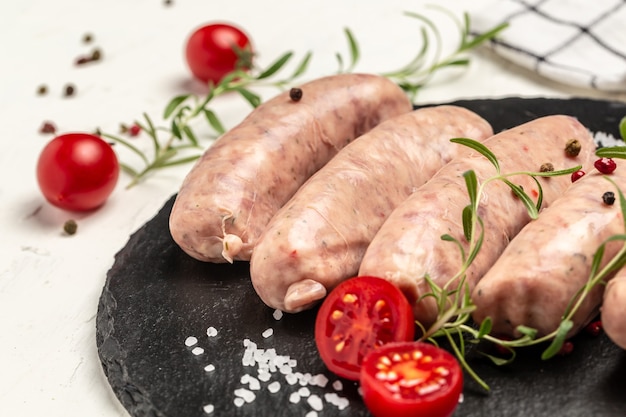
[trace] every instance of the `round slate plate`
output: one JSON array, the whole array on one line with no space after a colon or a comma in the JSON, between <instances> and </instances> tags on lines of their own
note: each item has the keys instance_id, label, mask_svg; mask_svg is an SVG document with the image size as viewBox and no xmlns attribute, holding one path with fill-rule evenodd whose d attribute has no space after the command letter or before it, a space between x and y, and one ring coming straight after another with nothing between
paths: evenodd
<instances>
[{"instance_id":1,"label":"round slate plate","mask_svg":"<svg viewBox=\"0 0 626 417\"><path fill-rule=\"evenodd\" d=\"M168 230L168 218L173 202L173 196L155 217L133 234L125 247L116 254L115 263L108 273L99 304L97 318L97 346L104 371L115 394L132 416L197 417L206 416L203 406L212 404L216 416L305 416L313 407L303 397L298 404L290 403L290 395L301 388L300 382L291 386L280 372L273 373L270 381L261 383L254 400L239 407L235 405L236 389L250 388L240 380L246 374L257 376L257 368L241 363L245 350L243 339L249 339L263 349L275 348L277 354L296 360L295 372L325 375L330 380L326 386L308 386L310 393L323 398L324 394L336 392L332 385L337 378L327 371L317 354L314 341L315 310L275 319L272 311L259 300L249 282L248 263L212 264L198 262L184 254L172 240ZM491 385L488 393L467 377L462 401L454 417L486 416L493 417L624 416L626 412L626 354L611 343L605 336L593 337L582 334L575 339L575 351L570 355L541 362L538 350L532 349L520 353L513 365L497 367L470 351L469 360L473 368ZM618 138L618 122L626 113L626 104L584 99L508 99L461 101L453 103L472 109L491 122L496 132L544 115L559 113L577 116L590 130L607 132ZM342 412L334 405L325 402L320 416L368 416L354 383L343 381L343 390L336 393L351 402ZM266 386L275 379L283 386L278 393L271 393ZM184 343L190 335L199 340L195 346L188 346ZM213 338L206 335L210 326L219 331ZM264 339L263 332L271 327L273 335ZM194 355L192 347L202 347L203 353ZM209 363L216 367L211 373L203 370Z\"/></svg>"}]
</instances>

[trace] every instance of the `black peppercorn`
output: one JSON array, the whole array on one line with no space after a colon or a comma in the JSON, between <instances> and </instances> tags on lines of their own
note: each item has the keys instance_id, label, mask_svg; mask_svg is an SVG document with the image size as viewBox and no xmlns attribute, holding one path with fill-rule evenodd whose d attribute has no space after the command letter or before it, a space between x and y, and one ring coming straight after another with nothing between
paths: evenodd
<instances>
[{"instance_id":1,"label":"black peppercorn","mask_svg":"<svg viewBox=\"0 0 626 417\"><path fill-rule=\"evenodd\" d=\"M615 201L615 195L613 192L609 191L607 192L605 192L602 197L604 203L608 205L613 205Z\"/></svg>"},{"instance_id":2,"label":"black peppercorn","mask_svg":"<svg viewBox=\"0 0 626 417\"><path fill-rule=\"evenodd\" d=\"M291 100L296 102L301 100L303 93L301 89L299 88L291 88L289 95Z\"/></svg>"}]
</instances>

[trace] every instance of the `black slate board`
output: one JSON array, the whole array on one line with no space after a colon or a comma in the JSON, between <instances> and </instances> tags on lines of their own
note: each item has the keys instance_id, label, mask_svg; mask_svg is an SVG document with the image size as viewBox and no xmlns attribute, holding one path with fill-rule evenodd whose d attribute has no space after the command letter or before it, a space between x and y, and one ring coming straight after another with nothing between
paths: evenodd
<instances>
[{"instance_id":1,"label":"black slate board","mask_svg":"<svg viewBox=\"0 0 626 417\"><path fill-rule=\"evenodd\" d=\"M115 263L108 273L97 312L97 347L104 371L115 394L132 416L194 417L205 416L203 405L214 403L216 416L304 416L311 408L304 399L298 404L289 403L289 395L301 387L288 385L281 374L274 374L272 380L280 380L283 388L276 394L269 393L264 382L254 401L239 408L234 405L234 389L244 387L239 378L246 374L256 375L255 368L242 366L243 339L249 338L261 348L275 348L279 355L288 355L298 362L295 371L327 375L331 382L325 387L309 387L312 393L322 396L324 392L335 392L331 385L336 378L326 370L317 354L313 338L314 311L284 316L279 322L273 318L272 311L258 299L249 281L248 264L244 262L218 265L198 262L185 255L171 239L168 229L168 218L173 202L173 196L155 217L133 234L125 247L116 254ZM593 337L580 334L576 339L574 353L544 362L538 358L539 350L523 351L511 366L497 367L474 355L470 355L470 364L491 385L491 393L486 393L470 380L466 380L463 403L459 405L454 417L503 416L538 417L626 416L626 353L614 346L605 336ZM592 131L603 131L618 137L617 125L626 112L626 104L585 99L507 99L460 101L453 103L472 109L491 122L496 132L544 115L560 113L576 116ZM344 381L344 389L337 394L350 399L350 407L340 412L334 405L326 404L320 416L369 416L360 399L355 384ZM205 354L194 355L184 342L188 336L196 336ZM218 329L218 335L210 338L205 334L209 325ZM266 339L260 334L270 327L274 329L274 335ZM217 368L214 372L206 372L203 367L211 362Z\"/></svg>"}]
</instances>

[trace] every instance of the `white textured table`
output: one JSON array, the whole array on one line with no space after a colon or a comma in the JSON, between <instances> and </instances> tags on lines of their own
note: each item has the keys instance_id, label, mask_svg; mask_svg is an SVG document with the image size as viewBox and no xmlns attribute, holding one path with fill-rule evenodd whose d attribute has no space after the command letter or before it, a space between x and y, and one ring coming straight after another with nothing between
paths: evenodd
<instances>
[{"instance_id":1,"label":"white textured table","mask_svg":"<svg viewBox=\"0 0 626 417\"><path fill-rule=\"evenodd\" d=\"M0 155L0 343L0 415L35 416L128 416L108 387L97 356L94 319L102 286L115 254L126 242L130 234L151 218L178 187L189 166L157 172L141 185L126 191L127 177L123 177L107 205L90 214L78 215L58 210L44 201L34 180L37 154L51 137L37 133L43 120L52 120L61 132L102 130L115 133L120 123L130 123L144 111L158 119L168 99L193 87L182 57L184 40L194 27L212 20L234 21L250 34L263 65L290 49L301 56L309 49L315 55L305 79L330 74L336 70L335 52L348 53L343 28L350 27L360 44L362 57L356 70L374 73L397 68L410 59L420 46L416 21L401 15L404 10L426 13L447 28L444 35L447 48L455 42L457 33L445 15L400 0L374 1L367 0L299 2L286 2L174 0L169 7L160 0L57 0L25 0L4 4L0 19L0 106L4 147ZM559 85L517 68L484 49L471 54L472 64L465 72L441 76L418 94L417 103L443 102L464 98L483 98L508 96L545 97L586 96L626 101L626 94L612 95ZM216 101L214 107L230 127L249 112L248 105L233 97ZM73 65L74 59L96 46L103 49L103 61L80 68ZM456 13L479 10L484 1L449 1L440 3ZM61 226L69 217L78 220L78 234L65 237ZM63 99L63 87L68 83L76 85L76 96ZM35 92L40 84L48 85L48 94L40 97ZM84 33L94 34L90 46L82 43ZM263 90L264 98L276 91Z\"/></svg>"}]
</instances>

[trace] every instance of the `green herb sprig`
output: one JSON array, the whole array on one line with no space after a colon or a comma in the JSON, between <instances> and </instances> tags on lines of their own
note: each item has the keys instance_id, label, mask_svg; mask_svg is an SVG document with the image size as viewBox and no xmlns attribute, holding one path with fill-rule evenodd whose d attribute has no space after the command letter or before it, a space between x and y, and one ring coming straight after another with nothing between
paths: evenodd
<instances>
[{"instance_id":1,"label":"green herb sprig","mask_svg":"<svg viewBox=\"0 0 626 417\"><path fill-rule=\"evenodd\" d=\"M442 235L442 240L452 242L460 249L463 263L458 273L449 279L443 287L439 287L429 276L425 277L431 292L422 297L434 297L438 306L438 314L436 322L427 329L417 323L422 329L422 340L428 340L436 344L438 338L445 337L461 364L468 373L484 390L489 390L489 386L469 365L466 359L466 344L487 341L506 349L511 355L507 358L481 353L498 366L512 362L517 354L514 349L548 343L540 356L544 361L558 354L574 324L573 318L590 292L598 285L603 285L608 276L626 265L626 227L624 232L607 238L594 253L590 274L587 281L572 298L562 316L559 326L550 333L538 338L536 329L521 325L515 329L522 335L514 340L501 339L490 334L492 327L492 319L488 317L477 325L471 323L471 314L476 308L471 299L469 289L465 281L465 273L480 250L484 235L483 221L478 214L479 201L484 189L491 181L502 181L507 184L525 206L531 219L537 218L543 193L537 177L566 175L579 170L580 166L558 171L538 172L519 172L502 175L497 158L485 145L471 139L459 138L452 141L474 149L490 161L496 169L497 174L479 185L474 171L468 171L463 173L470 202L463 210L463 234L470 246L467 254L459 241L447 234ZM532 177L538 186L539 192L536 203L526 194L522 188L510 182L507 177L520 174ZM596 151L596 156L626 159L626 146L601 148ZM623 241L623 246L614 257L601 266L607 244L616 241ZM619 200L622 217L626 225L626 198L617 185L608 175L604 177L615 186ZM626 139L626 116L620 122L619 129L622 139Z\"/></svg>"},{"instance_id":2,"label":"green herb sprig","mask_svg":"<svg viewBox=\"0 0 626 417\"><path fill-rule=\"evenodd\" d=\"M296 64L295 69L285 76L286 67L295 57L294 52L290 51L280 56L264 69L251 65L250 70L236 69L215 85L209 83L206 95L185 94L174 97L166 104L162 117L165 126L157 126L152 117L145 113L136 122L151 140L151 152L147 154L129 140L110 133L100 133L106 138L125 147L140 159L142 167L138 169L126 162L121 163L122 170L133 178L126 188L133 187L155 170L190 163L199 158L205 146L200 140L204 135L197 134L195 122L202 118L210 130L209 139L213 140L227 131L213 106L215 99L229 93L238 94L254 108L263 102L256 89L263 87L270 87L284 90L302 78L308 69L312 56L312 52L305 53ZM483 43L494 38L505 28L507 24L499 25L479 36L470 36L470 18L466 12L462 22L455 19L460 35L459 45L453 53L446 57L441 57L442 35L433 21L421 14L407 12L406 15L420 21L424 26L420 29L422 45L417 54L410 62L399 70L380 74L394 81L414 100L417 93L436 71L455 66L467 66L470 60L464 54ZM359 45L353 33L346 27L344 31L348 45L348 56L344 57L340 52L335 54L338 64L337 73L350 73L355 70L361 55ZM426 60L433 41L436 49L431 61ZM250 55L242 52L240 60L251 63Z\"/></svg>"}]
</instances>

